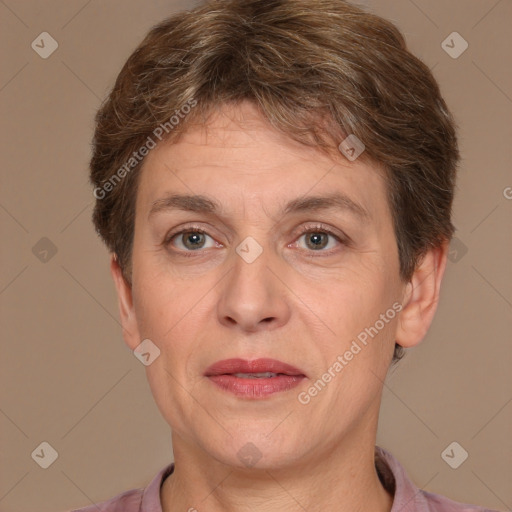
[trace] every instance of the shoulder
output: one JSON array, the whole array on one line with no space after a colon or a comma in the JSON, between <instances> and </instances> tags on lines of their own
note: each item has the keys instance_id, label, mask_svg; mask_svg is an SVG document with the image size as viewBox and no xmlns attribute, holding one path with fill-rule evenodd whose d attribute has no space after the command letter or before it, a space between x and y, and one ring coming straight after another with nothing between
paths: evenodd
<instances>
[{"instance_id":1,"label":"shoulder","mask_svg":"<svg viewBox=\"0 0 512 512\"><path fill-rule=\"evenodd\" d=\"M160 470L154 477L147 487L134 489L122 493L110 499L78 509L74 509L68 512L138 512L142 511L149 512L162 512L160 498L160 488L165 478L173 472L175 463L171 463Z\"/></svg>"},{"instance_id":2,"label":"shoulder","mask_svg":"<svg viewBox=\"0 0 512 512\"><path fill-rule=\"evenodd\" d=\"M404 468L396 458L389 452L377 446L375 448L375 462L377 471L383 485L393 496L393 504L390 512L500 512L479 506L455 501L445 496L429 492L418 488L409 478Z\"/></svg>"},{"instance_id":3,"label":"shoulder","mask_svg":"<svg viewBox=\"0 0 512 512\"><path fill-rule=\"evenodd\" d=\"M144 489L133 489L122 493L108 500L82 508L69 511L72 512L139 512Z\"/></svg>"},{"instance_id":4,"label":"shoulder","mask_svg":"<svg viewBox=\"0 0 512 512\"><path fill-rule=\"evenodd\" d=\"M428 504L428 511L431 512L498 512L498 511L471 504L463 503L452 500L445 496L421 490L420 492L425 503Z\"/></svg>"}]
</instances>

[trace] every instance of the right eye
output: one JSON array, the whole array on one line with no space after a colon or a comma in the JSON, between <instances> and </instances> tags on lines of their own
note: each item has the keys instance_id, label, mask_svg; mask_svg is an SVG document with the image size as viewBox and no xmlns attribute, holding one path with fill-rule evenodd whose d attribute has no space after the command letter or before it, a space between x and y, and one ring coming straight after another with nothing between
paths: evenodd
<instances>
[{"instance_id":1,"label":"right eye","mask_svg":"<svg viewBox=\"0 0 512 512\"><path fill-rule=\"evenodd\" d=\"M205 241L207 237L214 241L204 230L196 227L190 227L171 234L166 237L165 244L167 246L171 245L174 247L178 246L179 251L188 252L197 251L201 249L215 247L215 242L209 247L205 247Z\"/></svg>"}]
</instances>

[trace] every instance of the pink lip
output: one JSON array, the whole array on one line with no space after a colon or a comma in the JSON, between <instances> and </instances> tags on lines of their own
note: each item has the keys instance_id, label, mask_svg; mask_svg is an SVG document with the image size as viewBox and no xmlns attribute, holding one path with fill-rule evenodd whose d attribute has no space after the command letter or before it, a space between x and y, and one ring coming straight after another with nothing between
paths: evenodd
<instances>
[{"instance_id":1,"label":"pink lip","mask_svg":"<svg viewBox=\"0 0 512 512\"><path fill-rule=\"evenodd\" d=\"M263 358L250 361L242 359L230 359L219 361L212 365L205 371L205 375L216 385L222 389L235 394L236 396L248 398L263 398L280 391L285 391L296 387L306 376L302 371L290 365L274 359ZM276 377L248 379L234 376L235 373L261 373L268 372L279 374Z\"/></svg>"}]
</instances>

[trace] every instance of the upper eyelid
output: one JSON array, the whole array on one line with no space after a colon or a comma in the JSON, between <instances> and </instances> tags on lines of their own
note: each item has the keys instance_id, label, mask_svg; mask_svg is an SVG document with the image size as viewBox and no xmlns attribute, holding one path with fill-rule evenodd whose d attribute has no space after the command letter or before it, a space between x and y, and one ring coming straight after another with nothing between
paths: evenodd
<instances>
[{"instance_id":1,"label":"upper eyelid","mask_svg":"<svg viewBox=\"0 0 512 512\"><path fill-rule=\"evenodd\" d=\"M347 236L338 228L334 228L327 225L323 223L317 222L307 222L305 223L301 223L301 227L293 230L294 231L302 234L307 231L316 229L323 230L336 234L336 231L340 232L340 236ZM211 236L208 231L208 229L201 226L192 224L184 227L177 228L177 231L172 230L166 237L172 237L178 234L189 231L193 232L194 231L202 232Z\"/></svg>"}]
</instances>

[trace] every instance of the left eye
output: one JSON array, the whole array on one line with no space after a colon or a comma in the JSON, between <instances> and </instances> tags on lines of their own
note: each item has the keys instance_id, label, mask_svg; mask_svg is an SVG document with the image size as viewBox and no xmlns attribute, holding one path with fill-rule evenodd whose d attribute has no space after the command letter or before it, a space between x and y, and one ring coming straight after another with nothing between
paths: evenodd
<instances>
[{"instance_id":1,"label":"left eye","mask_svg":"<svg viewBox=\"0 0 512 512\"><path fill-rule=\"evenodd\" d=\"M299 240L305 236L305 242L306 248L318 252L323 252L324 249L330 249L335 247L327 247L329 243L328 237L334 238L338 243L341 242L338 236L331 232L327 230L323 229L317 229L311 230L311 229L300 234Z\"/></svg>"}]
</instances>

